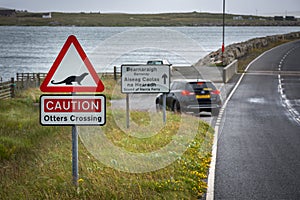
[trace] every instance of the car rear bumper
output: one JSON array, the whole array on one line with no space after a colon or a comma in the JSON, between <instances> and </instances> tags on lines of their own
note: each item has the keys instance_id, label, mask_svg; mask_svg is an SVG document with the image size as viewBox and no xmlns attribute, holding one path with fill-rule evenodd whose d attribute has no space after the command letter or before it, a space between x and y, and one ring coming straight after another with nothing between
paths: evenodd
<instances>
[{"instance_id":1,"label":"car rear bumper","mask_svg":"<svg viewBox=\"0 0 300 200\"><path fill-rule=\"evenodd\" d=\"M188 105L183 107L184 111L188 112L192 112L197 113L203 111L207 111L209 112L213 110L214 109L220 109L221 107L220 105L216 104L202 104L204 105L200 104L202 105Z\"/></svg>"}]
</instances>

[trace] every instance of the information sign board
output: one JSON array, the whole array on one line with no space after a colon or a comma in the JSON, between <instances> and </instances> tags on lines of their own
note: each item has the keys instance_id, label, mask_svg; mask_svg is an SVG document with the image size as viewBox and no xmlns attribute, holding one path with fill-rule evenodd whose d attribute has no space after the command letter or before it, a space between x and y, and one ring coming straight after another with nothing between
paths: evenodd
<instances>
[{"instance_id":1,"label":"information sign board","mask_svg":"<svg viewBox=\"0 0 300 200\"><path fill-rule=\"evenodd\" d=\"M122 77L121 78L121 89L122 93L168 93L170 89L170 67L167 65L122 65L121 68Z\"/></svg>"},{"instance_id":2,"label":"information sign board","mask_svg":"<svg viewBox=\"0 0 300 200\"><path fill-rule=\"evenodd\" d=\"M105 96L101 95L94 95L96 96L88 95L42 95L40 98L40 123L43 125L55 126L60 125L66 126L67 125L104 125L106 121L105 106L106 103Z\"/></svg>"}]
</instances>

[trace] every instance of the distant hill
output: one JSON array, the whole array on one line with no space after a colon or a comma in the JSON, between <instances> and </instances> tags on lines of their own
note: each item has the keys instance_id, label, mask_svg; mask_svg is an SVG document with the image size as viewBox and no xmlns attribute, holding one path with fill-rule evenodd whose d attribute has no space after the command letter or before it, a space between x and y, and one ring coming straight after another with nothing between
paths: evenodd
<instances>
[{"instance_id":1,"label":"distant hill","mask_svg":"<svg viewBox=\"0 0 300 200\"><path fill-rule=\"evenodd\" d=\"M35 26L222 26L222 14L193 12L187 13L172 13L150 14L137 14L115 13L68 13L52 12L50 17L43 17L46 13L34 13L17 11L15 15L9 16L0 16L0 25ZM265 17L246 15L238 15L226 14L226 26L278 26L300 26L300 20L290 21L283 20L281 21L276 21L271 17Z\"/></svg>"},{"instance_id":2,"label":"distant hill","mask_svg":"<svg viewBox=\"0 0 300 200\"><path fill-rule=\"evenodd\" d=\"M16 10L12 9L4 8L0 8L0 17L11 17L16 16Z\"/></svg>"}]
</instances>

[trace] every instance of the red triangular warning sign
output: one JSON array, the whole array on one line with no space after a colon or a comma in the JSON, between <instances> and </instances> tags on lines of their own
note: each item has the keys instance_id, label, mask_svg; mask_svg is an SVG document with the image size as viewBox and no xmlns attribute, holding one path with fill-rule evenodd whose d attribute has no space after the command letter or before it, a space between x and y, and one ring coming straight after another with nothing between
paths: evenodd
<instances>
[{"instance_id":1,"label":"red triangular warning sign","mask_svg":"<svg viewBox=\"0 0 300 200\"><path fill-rule=\"evenodd\" d=\"M74 35L70 35L61 50L48 73L43 83L41 84L40 89L43 92L57 92L55 93L64 92L101 92L104 90L104 86L97 74L94 68L86 55L83 49Z\"/></svg>"}]
</instances>

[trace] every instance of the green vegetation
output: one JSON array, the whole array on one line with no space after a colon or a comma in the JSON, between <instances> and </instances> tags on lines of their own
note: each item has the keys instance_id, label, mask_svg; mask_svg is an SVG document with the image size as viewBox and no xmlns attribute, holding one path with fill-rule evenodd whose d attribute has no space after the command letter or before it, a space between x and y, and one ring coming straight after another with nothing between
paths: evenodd
<instances>
[{"instance_id":1,"label":"green vegetation","mask_svg":"<svg viewBox=\"0 0 300 200\"><path fill-rule=\"evenodd\" d=\"M52 12L52 19L43 19L42 17L43 13L39 13L17 12L15 16L6 17L0 16L0 25L38 26L222 26L222 14L202 13L197 12L185 13L173 13L151 14L135 14L113 13L66 13ZM271 18L254 16L243 16L243 20L233 20L234 15L228 14L226 17L226 26L258 26L291 25L299 25L299 21L275 21Z\"/></svg>"},{"instance_id":2,"label":"green vegetation","mask_svg":"<svg viewBox=\"0 0 300 200\"><path fill-rule=\"evenodd\" d=\"M269 42L267 46L259 48L255 48L251 50L244 56L238 59L238 71L239 73L243 73L246 68L250 63L252 61L257 57L266 51L275 47L283 44L288 42L295 41L292 39L282 39L282 40L274 42Z\"/></svg>"},{"instance_id":3,"label":"green vegetation","mask_svg":"<svg viewBox=\"0 0 300 200\"><path fill-rule=\"evenodd\" d=\"M107 137L115 145L133 152L149 152L159 149L172 141L179 129L183 128L189 134L192 125L198 131L186 146L187 150L174 162L166 167L155 171L144 173L130 173L122 172L106 166L96 159L86 148L81 141L79 145L79 187L75 188L72 183L71 162L71 127L42 127L39 123L39 109L36 103L40 94L39 89L31 89L18 94L18 98L7 100L0 100L0 172L1 186L0 193L1 199L196 199L202 196L206 189L206 182L213 136L213 131L210 126L198 118L190 116L184 116L168 113L168 120L166 126L160 129L157 134L151 137L141 139L128 135L118 127L113 117L119 114L121 118L125 112L121 110L113 111L107 108L107 124L103 128L108 132ZM150 114L147 112L131 111L131 121L143 127L149 126ZM105 92L110 93L115 82L106 78L102 79L105 85L111 84Z\"/></svg>"}]
</instances>

